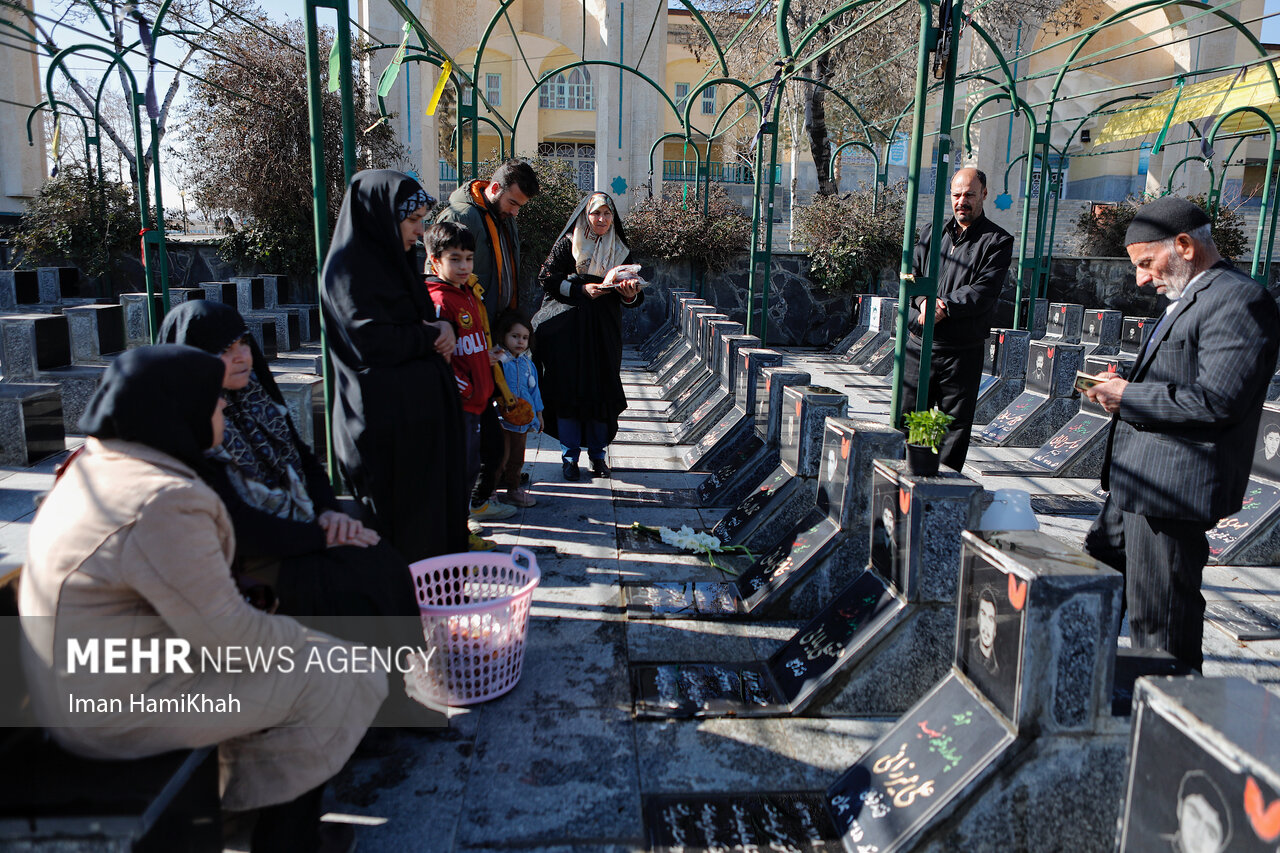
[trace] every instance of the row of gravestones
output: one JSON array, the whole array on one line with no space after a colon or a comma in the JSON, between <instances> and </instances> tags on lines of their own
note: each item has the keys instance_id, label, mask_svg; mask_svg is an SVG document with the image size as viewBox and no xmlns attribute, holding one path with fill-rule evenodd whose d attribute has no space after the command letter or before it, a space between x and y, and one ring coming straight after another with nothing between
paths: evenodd
<instances>
[{"instance_id":1,"label":"row of gravestones","mask_svg":"<svg viewBox=\"0 0 1280 853\"><path fill-rule=\"evenodd\" d=\"M1130 368L1139 354L1153 325L1149 318L1123 317L1114 310L1085 310L1081 305L1054 303L1048 306L1044 335L1038 341L1019 330L995 330L988 344L974 423L987 425L975 434L976 444L1031 449L1027 459L978 464L979 471L988 476L1067 477L1095 480L1100 476L1110 417L1101 407L1082 398L1075 387L1077 371L1090 375ZM1240 511L1222 520L1209 534L1211 563L1243 565L1275 565L1280 559L1280 404L1268 402L1257 440L1250 483ZM896 303L891 299L864 297L859 322L843 343L845 358L875 368L878 357L874 353L887 346L891 357ZM1280 636L1280 622L1248 606L1218 605L1210 618L1238 639L1245 633L1254 639ZM1280 397L1280 381L1273 379L1269 399Z\"/></svg>"},{"instance_id":2,"label":"row of gravestones","mask_svg":"<svg viewBox=\"0 0 1280 853\"><path fill-rule=\"evenodd\" d=\"M1124 850L1154 849L1146 826L1170 828L1165 837L1246 824L1265 841L1267 808L1278 788L1275 757L1251 760L1247 781L1239 776L1239 760L1217 762L1224 740L1247 746L1249 732L1276 730L1271 722L1253 723L1266 700L1237 684L1240 701L1254 703L1252 721L1233 732L1231 715L1190 721L1166 700L1191 708L1213 708L1220 687L1198 680L1142 685L1128 788L1123 783L1131 689L1135 675L1172 666L1167 656L1116 652L1120 580L1114 572L1047 536L1034 533L973 533L982 489L958 474L918 479L884 456L901 455L901 436L880 426L826 415L841 402L832 390L787 383L808 381L783 367L752 365L755 348L745 348L727 372L726 391L759 383L765 394L733 395L733 409L755 426L750 407L765 408L763 443L774 433L781 465L721 519L716 531L729 541L776 541L783 550L740 560L734 581L682 584L634 583L623 589L630 617L754 618L762 614L811 617L768 661L632 664L634 710L639 717L774 716L825 708L843 713L902 715L890 732L824 792L646 796L645 821L652 849L828 849L839 843L852 853L913 849L1106 849L1124 801ZM651 357L675 336L697 341L699 325L685 303L667 332L641 351ZM1152 791L1152 781L1172 768L1185 780L1176 797ZM1205 813L1202 780L1212 778L1221 794ZM1167 755L1170 737L1202 746ZM860 523L867 536L847 535ZM797 522L795 504L808 510Z\"/></svg>"},{"instance_id":3,"label":"row of gravestones","mask_svg":"<svg viewBox=\"0 0 1280 853\"><path fill-rule=\"evenodd\" d=\"M120 351L149 342L146 293L122 293L118 303L79 297L79 273L75 268L42 268L38 270L0 270L0 365L4 373L0 386L0 465L30 465L65 448L65 435L79 433L78 421L109 363ZM318 388L319 358L313 355L281 356L320 336L317 306L278 305L277 291L288 284L279 276L257 276L170 290L170 303L175 305L193 299L213 299L237 307L265 353L285 372L276 376L302 436L311 443L316 435L314 410ZM157 319L163 317L163 300L153 296Z\"/></svg>"}]
</instances>

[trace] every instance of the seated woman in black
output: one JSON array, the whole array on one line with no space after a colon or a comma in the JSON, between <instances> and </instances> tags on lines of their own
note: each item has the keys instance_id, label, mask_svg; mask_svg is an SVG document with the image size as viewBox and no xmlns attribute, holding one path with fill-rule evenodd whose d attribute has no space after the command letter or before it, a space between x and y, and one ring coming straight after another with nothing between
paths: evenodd
<instances>
[{"instance_id":1,"label":"seated woman in black","mask_svg":"<svg viewBox=\"0 0 1280 853\"><path fill-rule=\"evenodd\" d=\"M163 342L187 344L220 356L224 362L225 432L222 445L210 452L201 473L227 505L236 537L236 564L241 576L273 586L280 612L347 639L379 645L422 647L423 639L415 590L405 560L373 530L342 512L322 466L299 437L264 358L240 314L234 308L209 300L195 300L176 307L166 318L160 333Z\"/></svg>"}]
</instances>

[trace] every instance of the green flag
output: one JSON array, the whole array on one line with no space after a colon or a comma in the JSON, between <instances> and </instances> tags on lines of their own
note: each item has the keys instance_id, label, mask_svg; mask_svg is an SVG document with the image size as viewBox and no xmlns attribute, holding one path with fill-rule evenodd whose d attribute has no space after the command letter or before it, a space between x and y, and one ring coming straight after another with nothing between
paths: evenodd
<instances>
[{"instance_id":1,"label":"green flag","mask_svg":"<svg viewBox=\"0 0 1280 853\"><path fill-rule=\"evenodd\" d=\"M390 92L398 77L405 54L411 25L406 21L402 39L390 63L384 71L381 76L377 91L379 97L385 98Z\"/></svg>"},{"instance_id":2,"label":"green flag","mask_svg":"<svg viewBox=\"0 0 1280 853\"><path fill-rule=\"evenodd\" d=\"M332 93L338 91L340 84L340 59L338 43L336 35L329 56L328 83L328 92Z\"/></svg>"}]
</instances>

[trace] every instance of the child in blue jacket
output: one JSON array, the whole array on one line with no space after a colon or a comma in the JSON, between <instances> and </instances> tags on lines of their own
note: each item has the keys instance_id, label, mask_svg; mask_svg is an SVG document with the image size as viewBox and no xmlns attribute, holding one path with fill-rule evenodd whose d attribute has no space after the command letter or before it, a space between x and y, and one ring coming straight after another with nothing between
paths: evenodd
<instances>
[{"instance_id":1,"label":"child in blue jacket","mask_svg":"<svg viewBox=\"0 0 1280 853\"><path fill-rule=\"evenodd\" d=\"M527 433L531 430L541 432L543 425L543 403L538 382L538 372L530 354L531 332L530 320L517 310L506 310L497 319L495 339L505 351L502 357L504 376L512 394L529 403L535 415L533 422L525 425L515 425L504 419L500 421L505 441L504 459L498 483L506 491L502 501L519 507L532 507L537 502L520 483L525 456Z\"/></svg>"}]
</instances>

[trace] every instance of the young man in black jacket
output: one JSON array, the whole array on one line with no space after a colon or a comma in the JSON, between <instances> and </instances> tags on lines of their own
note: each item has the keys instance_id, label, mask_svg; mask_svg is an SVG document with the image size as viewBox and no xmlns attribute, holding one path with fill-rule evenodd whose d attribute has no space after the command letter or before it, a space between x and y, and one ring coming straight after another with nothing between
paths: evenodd
<instances>
[{"instance_id":1,"label":"young man in black jacket","mask_svg":"<svg viewBox=\"0 0 1280 853\"><path fill-rule=\"evenodd\" d=\"M986 174L974 168L961 168L952 179L950 197L954 216L944 226L940 251L940 269L937 279L937 298L932 306L926 306L927 297L918 297L910 308L909 335L903 376L902 411L914 411L917 403L923 322L921 310L933 310L934 322L930 376L925 408L936 406L955 418L940 448L941 462L959 472L967 456L982 369L985 339L989 336L994 311L1012 259L1014 237L983 215L983 203L987 195ZM924 275L932 236L931 224L923 229L914 251L914 274Z\"/></svg>"}]
</instances>

